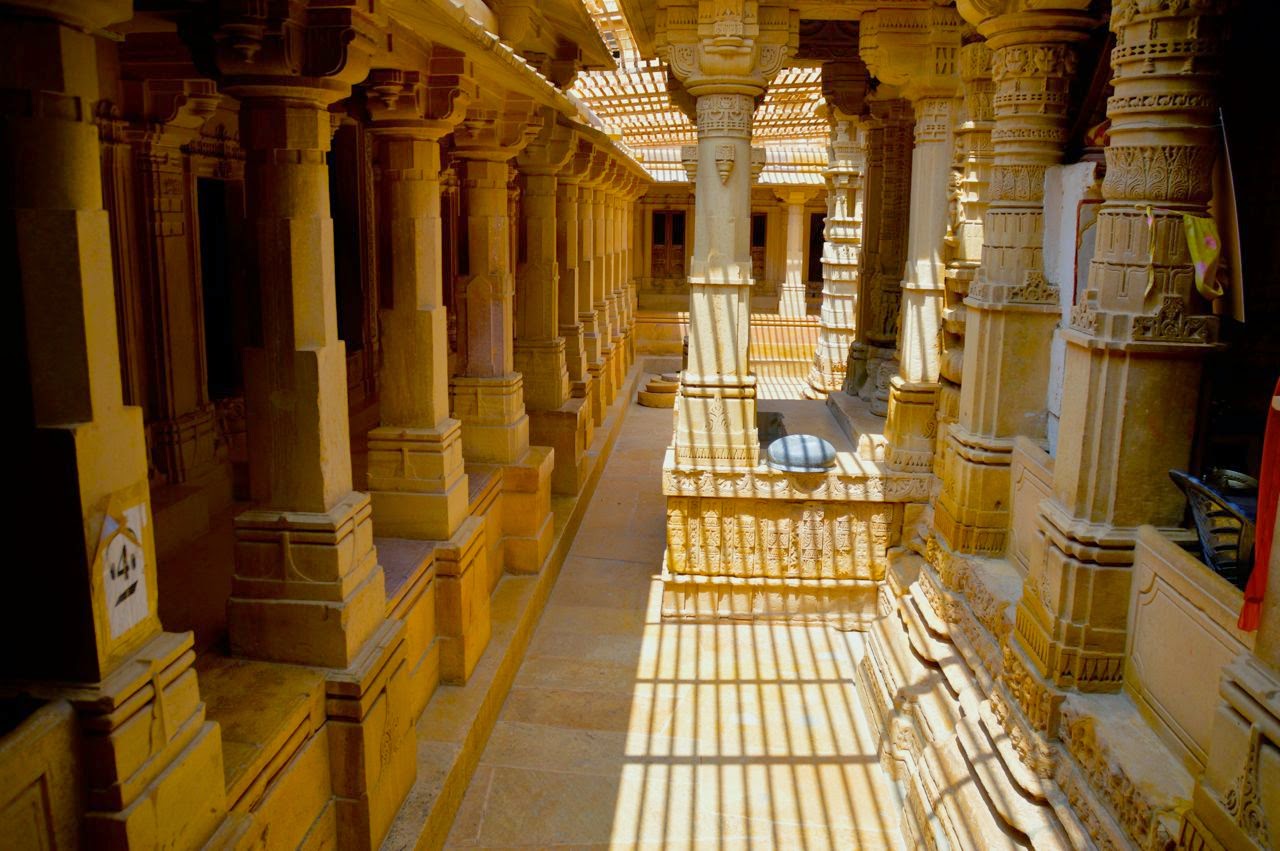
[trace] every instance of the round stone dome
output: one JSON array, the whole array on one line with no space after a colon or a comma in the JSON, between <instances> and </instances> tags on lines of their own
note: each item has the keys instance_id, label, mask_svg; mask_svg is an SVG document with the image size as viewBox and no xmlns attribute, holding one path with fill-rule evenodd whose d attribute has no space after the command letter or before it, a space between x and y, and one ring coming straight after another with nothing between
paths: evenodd
<instances>
[{"instance_id":1,"label":"round stone dome","mask_svg":"<svg viewBox=\"0 0 1280 851\"><path fill-rule=\"evenodd\" d=\"M767 458L769 466L775 469L788 472L823 472L834 464L836 450L829 442L817 436L808 434L790 434L782 437L770 443L767 449Z\"/></svg>"}]
</instances>

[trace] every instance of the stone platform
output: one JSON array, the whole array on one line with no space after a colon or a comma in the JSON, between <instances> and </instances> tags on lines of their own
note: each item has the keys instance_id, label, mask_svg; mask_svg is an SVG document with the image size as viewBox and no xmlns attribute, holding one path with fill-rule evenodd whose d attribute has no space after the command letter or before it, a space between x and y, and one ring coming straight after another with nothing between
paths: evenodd
<instances>
[{"instance_id":1,"label":"stone platform","mask_svg":"<svg viewBox=\"0 0 1280 851\"><path fill-rule=\"evenodd\" d=\"M758 405L761 446L784 434L815 434L837 449L834 466L821 474L781 472L762 465L749 469L712 470L678 466L670 449L663 466L663 492L667 497L667 551L664 563L664 617L683 619L738 618L828 623L841 629L864 629L875 616L876 585L885 577L888 550L899 542L908 507L928 501L931 484L928 474L896 472L871 456L874 440L852 440L823 402L802 400L761 400Z\"/></svg>"}]
</instances>

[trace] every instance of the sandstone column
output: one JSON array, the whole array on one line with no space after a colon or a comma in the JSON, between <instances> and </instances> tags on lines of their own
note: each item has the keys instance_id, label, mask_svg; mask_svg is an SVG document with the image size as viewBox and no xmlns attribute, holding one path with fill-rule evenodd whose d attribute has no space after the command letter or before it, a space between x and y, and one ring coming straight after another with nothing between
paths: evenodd
<instances>
[{"instance_id":1,"label":"sandstone column","mask_svg":"<svg viewBox=\"0 0 1280 851\"><path fill-rule=\"evenodd\" d=\"M581 300L580 265L580 184L590 165L590 149L579 141L567 165L559 173L557 183L556 214L556 254L559 276L557 285L559 333L565 341L565 355L571 394L574 398L587 398L591 379L587 369L587 353L581 316L589 305Z\"/></svg>"},{"instance_id":2,"label":"sandstone column","mask_svg":"<svg viewBox=\"0 0 1280 851\"><path fill-rule=\"evenodd\" d=\"M806 247L804 239L805 227L805 204L817 193L813 186L776 191L777 197L787 208L785 276L779 290L779 315L788 318L803 318L807 311L804 266Z\"/></svg>"},{"instance_id":3,"label":"sandstone column","mask_svg":"<svg viewBox=\"0 0 1280 851\"><path fill-rule=\"evenodd\" d=\"M1215 347L1217 324L1197 290L1180 214L1205 215L1212 190L1211 176L1219 135L1215 90L1225 33L1224 2L1177 4L1117 0L1112 9L1114 95L1107 101L1111 127L1097 241L1084 302L1074 306L1067 341L1062 425L1056 451L1052 497L1040 503L1041 552L1032 555L1005 664L1008 691L1034 727L1052 730L1061 687L1094 691L1118 689L1122 679L1135 530L1138 525L1175 526L1182 520L1186 500L1166 475L1170 468L1185 469L1189 461L1203 357Z\"/></svg>"},{"instance_id":4,"label":"sandstone column","mask_svg":"<svg viewBox=\"0 0 1280 851\"><path fill-rule=\"evenodd\" d=\"M446 540L451 538L468 515L468 480L464 471L461 424L448 414L447 311L444 302L440 207L440 139L452 130L476 95L474 82L464 76L435 82L416 72L377 70L370 76L366 101L376 138L381 195L379 229L383 241L379 254L390 294L380 309L382 352L380 379L380 425L369 433L368 486L371 494L375 530L382 536Z\"/></svg>"},{"instance_id":5,"label":"sandstone column","mask_svg":"<svg viewBox=\"0 0 1280 851\"><path fill-rule=\"evenodd\" d=\"M598 149L590 148L590 163L584 166L584 174L579 185L578 221L579 225L579 320L583 328L583 342L588 374L588 390L593 421L597 427L603 423L605 409L608 405L605 359L609 336L605 319L596 308L595 285L598 262L595 249L596 238L594 200L595 187L603 178L607 165L606 154Z\"/></svg>"},{"instance_id":6,"label":"sandstone column","mask_svg":"<svg viewBox=\"0 0 1280 851\"><path fill-rule=\"evenodd\" d=\"M901 296L901 271L903 266L910 209L912 119L909 102L897 96L894 87L883 84L867 102L871 118L865 122L867 130L867 172L863 182L867 195L855 341L851 348L846 387L867 402L870 412L881 417L887 414L890 379L897 369L896 348Z\"/></svg>"},{"instance_id":7,"label":"sandstone column","mask_svg":"<svg viewBox=\"0 0 1280 851\"><path fill-rule=\"evenodd\" d=\"M751 125L755 99L781 67L794 43L794 26L786 7L762 4L756 9L729 2L714 15L667 13L662 50L672 72L696 102L697 148L694 241L690 272L688 365L681 375L674 446L675 464L725 468L754 466L759 456L755 377L749 373L748 353L751 274L750 237L750 192L752 172Z\"/></svg>"},{"instance_id":8,"label":"sandstone column","mask_svg":"<svg viewBox=\"0 0 1280 851\"><path fill-rule=\"evenodd\" d=\"M599 181L592 189L590 202L592 239L591 285L593 309L597 317L597 333L599 342L601 402L602 406L601 417L597 419L597 426L602 422L603 410L613 403L617 390L614 369L614 354L615 317L608 298L611 271L609 258L611 241L608 231L607 195L608 188L614 179L616 167L611 159L606 158L606 165Z\"/></svg>"},{"instance_id":9,"label":"sandstone column","mask_svg":"<svg viewBox=\"0 0 1280 851\"><path fill-rule=\"evenodd\" d=\"M860 46L868 66L879 79L903 87L903 93L912 103L916 121L912 164L910 217L897 349L898 373L891 381L885 436L890 446L888 463L898 470L930 469L936 430L934 414L939 375L941 314L945 291L942 252L947 216L947 191L959 79L956 70L962 23L954 9L937 6L907 14L904 10L868 13L860 24Z\"/></svg>"},{"instance_id":10,"label":"sandstone column","mask_svg":"<svg viewBox=\"0 0 1280 851\"><path fill-rule=\"evenodd\" d=\"M945 459L949 454L947 438L952 424L959 416L967 312L965 302L981 259L985 217L993 156L991 145L994 83L991 78L991 51L985 42L973 42L962 47L960 53L960 75L964 85L961 120L956 129L956 152L951 175L948 233L946 239L946 301L944 306L940 379L937 413L938 435L934 460L934 473L941 479L945 474Z\"/></svg>"},{"instance_id":11,"label":"sandstone column","mask_svg":"<svg viewBox=\"0 0 1280 851\"><path fill-rule=\"evenodd\" d=\"M993 171L981 266L970 289L965 371L972 379L962 386L958 421L947 441L954 455L939 506L937 527L952 547L968 552L995 553L1003 551L1008 529L1009 473L1014 437L1021 433L1037 439L1045 434L1050 342L1060 314L1058 289L1045 280L1042 261L1044 172L1061 161L1067 133L1068 90L1075 72L1075 44L1086 39L1095 21L1066 1L1057 10L1038 3L1033 11L1023 11L1021 2L961 6L986 37L993 53L992 72L996 85Z\"/></svg>"},{"instance_id":12,"label":"sandstone column","mask_svg":"<svg viewBox=\"0 0 1280 851\"><path fill-rule=\"evenodd\" d=\"M826 175L828 210L824 229L823 264L823 290L818 339L806 391L812 398L821 398L843 386L851 347L855 339L859 298L865 192L867 130L860 122L869 80L865 64L859 58L855 60L828 61L823 64L823 86L831 127Z\"/></svg>"},{"instance_id":13,"label":"sandstone column","mask_svg":"<svg viewBox=\"0 0 1280 851\"><path fill-rule=\"evenodd\" d=\"M543 121L532 101L513 95L490 94L470 109L455 133L455 155L462 161L468 241L467 272L464 287L467 309L467 347L465 372L453 378L451 388L454 415L463 422L463 449L468 462L501 466L503 479L503 557L507 571L536 573L549 551L553 529L550 502L550 480L555 454L546 447L531 447L521 374L515 370L513 334L513 285L509 207L509 162L543 129ZM549 199L545 194L539 201L544 215ZM553 228L539 235L555 234Z\"/></svg>"},{"instance_id":14,"label":"sandstone column","mask_svg":"<svg viewBox=\"0 0 1280 851\"><path fill-rule=\"evenodd\" d=\"M5 288L17 423L15 529L17 564L9 583L21 615L6 618L2 632L7 644L0 693L73 700L79 721L85 812L78 835L86 847L120 848L148 844L194 848L209 840L226 811L221 738L206 714L197 686L191 633L163 633L157 614L156 556L141 409L123 405L108 213L103 208L98 128L92 122L100 95L94 32L131 16L130 2L47 3L46 9L4 7L0 23L0 45L6 60L0 68L0 156L9 167L0 187L0 251L8 283ZM37 788L25 808L36 818L45 818ZM43 625L39 642L30 633L32 623Z\"/></svg>"},{"instance_id":15,"label":"sandstone column","mask_svg":"<svg viewBox=\"0 0 1280 851\"><path fill-rule=\"evenodd\" d=\"M338 68L341 76L292 77L263 75L261 62L280 57L290 48L283 37L271 37L246 57L245 46L232 38L220 42L218 59L227 79L226 90L240 100L241 145L246 155L245 178L252 265L256 267L261 297L262 346L245 351L246 400L249 425L251 481L257 505L236 518L236 571L227 611L232 652L249 657L341 668L350 666L385 619L384 577L374 550L369 496L352 491L345 348L337 333L333 244L326 161L332 131L328 105L349 93L350 82L365 76L372 39L358 34L345 63L328 54L318 37L310 41L317 53L300 57L305 68Z\"/></svg>"},{"instance_id":16,"label":"sandstone column","mask_svg":"<svg viewBox=\"0 0 1280 851\"><path fill-rule=\"evenodd\" d=\"M626 372L625 311L622 298L621 194L628 180L620 165L615 164L615 175L605 199L606 251L606 301L609 306L612 333L611 342L613 359L611 363L612 379L615 393L620 392Z\"/></svg>"}]
</instances>

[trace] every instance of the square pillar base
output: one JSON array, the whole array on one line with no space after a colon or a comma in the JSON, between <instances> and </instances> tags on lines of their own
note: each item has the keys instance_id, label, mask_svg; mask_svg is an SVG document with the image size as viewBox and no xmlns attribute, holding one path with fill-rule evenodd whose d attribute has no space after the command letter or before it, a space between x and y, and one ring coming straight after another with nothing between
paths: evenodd
<instances>
[{"instance_id":1,"label":"square pillar base","mask_svg":"<svg viewBox=\"0 0 1280 851\"><path fill-rule=\"evenodd\" d=\"M613 395L610 388L610 377L606 361L588 362L589 386L589 395L591 406L591 414L594 425L598 428L603 424L606 410L612 401Z\"/></svg>"},{"instance_id":2,"label":"square pillar base","mask_svg":"<svg viewBox=\"0 0 1280 851\"><path fill-rule=\"evenodd\" d=\"M531 440L539 445L548 446L554 449L555 461L551 482L552 491L557 494L573 496L580 493L590 471L590 462L586 452L591 442L594 430L588 399L572 399L556 411L530 411Z\"/></svg>"},{"instance_id":3,"label":"square pillar base","mask_svg":"<svg viewBox=\"0 0 1280 851\"><path fill-rule=\"evenodd\" d=\"M214 833L226 813L222 742L216 725L207 721L193 665L192 633L158 633L103 681L80 688L31 688L47 699L62 696L70 700L79 715L82 782L86 792L82 842L87 847L110 849L201 846Z\"/></svg>"},{"instance_id":4,"label":"square pillar base","mask_svg":"<svg viewBox=\"0 0 1280 851\"><path fill-rule=\"evenodd\" d=\"M551 509L551 480L555 459L555 451L549 447L533 446L519 464L504 466L502 489L503 549L505 569L510 573L529 574L538 572L550 551L554 530L554 515Z\"/></svg>"},{"instance_id":5,"label":"square pillar base","mask_svg":"<svg viewBox=\"0 0 1280 851\"><path fill-rule=\"evenodd\" d=\"M529 425L523 398L523 379L518 372L506 376L490 377L456 376L451 382L451 396L453 415L463 423L462 438L464 457L469 461L480 463L511 463L522 457L528 448Z\"/></svg>"},{"instance_id":6,"label":"square pillar base","mask_svg":"<svg viewBox=\"0 0 1280 851\"><path fill-rule=\"evenodd\" d=\"M936 425L935 406L939 385L935 383L911 383L895 375L890 382L885 436L890 446L888 464L890 468L901 471L926 472L931 470L936 438Z\"/></svg>"},{"instance_id":7,"label":"square pillar base","mask_svg":"<svg viewBox=\"0 0 1280 851\"><path fill-rule=\"evenodd\" d=\"M372 505L374 529L377 536L435 540L447 539L468 514L468 487L464 467L461 423L449 418L439 429L404 429L384 426L371 431L368 436L368 486Z\"/></svg>"},{"instance_id":8,"label":"square pillar base","mask_svg":"<svg viewBox=\"0 0 1280 851\"><path fill-rule=\"evenodd\" d=\"M465 520L452 538L436 548L436 618L440 651L440 679L446 683L465 684L488 643L491 634L490 601L487 578L484 524L479 518L472 517Z\"/></svg>"},{"instance_id":9,"label":"square pillar base","mask_svg":"<svg viewBox=\"0 0 1280 851\"><path fill-rule=\"evenodd\" d=\"M351 666L365 644L385 618L386 599L383 573L374 549L371 505L368 495L351 492L326 513L308 513L258 509L248 511L235 518L236 565L228 611L228 628L232 653L250 658L336 668Z\"/></svg>"},{"instance_id":10,"label":"square pillar base","mask_svg":"<svg viewBox=\"0 0 1280 851\"><path fill-rule=\"evenodd\" d=\"M935 528L953 551L994 556L1004 552L1008 538L1012 453L1013 441L985 438L970 434L953 425L947 437L941 459L944 468L941 473L944 489L938 500L935 513Z\"/></svg>"},{"instance_id":11,"label":"square pillar base","mask_svg":"<svg viewBox=\"0 0 1280 851\"><path fill-rule=\"evenodd\" d=\"M387 619L350 668L330 672L326 681L326 708L332 782L340 848L373 849L379 846L416 777L417 757L414 732L416 719L410 711L409 681L404 624Z\"/></svg>"}]
</instances>

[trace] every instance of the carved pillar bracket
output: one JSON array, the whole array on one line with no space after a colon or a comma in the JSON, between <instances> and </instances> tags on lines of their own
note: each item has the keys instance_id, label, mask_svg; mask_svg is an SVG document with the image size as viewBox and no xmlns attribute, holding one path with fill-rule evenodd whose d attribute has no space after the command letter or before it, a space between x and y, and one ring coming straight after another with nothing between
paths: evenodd
<instances>
[{"instance_id":1,"label":"carved pillar bracket","mask_svg":"<svg viewBox=\"0 0 1280 851\"><path fill-rule=\"evenodd\" d=\"M755 101L797 45L798 17L786 3L731 0L727 3L702 0L659 9L659 52L696 103L697 147L694 242L690 268L689 364L682 374L676 422L675 461L678 465L733 468L755 466L759 451L756 423L755 380L748 370L749 300L751 281L750 233L750 192L752 176L751 125Z\"/></svg>"},{"instance_id":2,"label":"carved pillar bracket","mask_svg":"<svg viewBox=\"0 0 1280 851\"><path fill-rule=\"evenodd\" d=\"M1085 303L1076 305L1067 331L1063 411L1055 461L1053 497L1041 503L1039 523L1045 552L1033 556L1018 609L1013 644L1032 676L1060 689L1105 690L1120 688L1127 629L1125 610L1113 601L1128 599L1136 527L1144 523L1164 527L1180 525L1186 501L1167 479L1167 469L1185 469L1190 459L1202 360L1215 340L1216 324L1194 287L1194 272L1180 221L1181 213L1206 216L1218 136L1216 87L1225 40L1227 2L1172 3L1161 0L1117 0L1112 9L1114 93L1107 104L1111 124L1096 250L1090 266Z\"/></svg>"},{"instance_id":3,"label":"carved pillar bracket","mask_svg":"<svg viewBox=\"0 0 1280 851\"><path fill-rule=\"evenodd\" d=\"M818 399L843 387L851 347L855 339L861 278L859 266L862 247L868 129L862 126L859 117L864 109L869 80L867 68L860 60L827 61L823 66L823 90L830 113L829 163L825 173L828 211L824 230L823 263L823 286L819 333L808 381L810 395Z\"/></svg>"},{"instance_id":4,"label":"carved pillar bracket","mask_svg":"<svg viewBox=\"0 0 1280 851\"><path fill-rule=\"evenodd\" d=\"M945 288L942 259L947 220L947 191L960 80L957 71L963 22L952 7L931 6L927 8L879 9L864 15L859 28L862 55L876 78L900 87L904 96L911 100L915 115L915 146L912 155L910 216L897 348L898 369L890 384L885 435L890 447L888 463L896 469L918 470L931 468L936 431L935 408L940 368L940 330Z\"/></svg>"},{"instance_id":5,"label":"carved pillar bracket","mask_svg":"<svg viewBox=\"0 0 1280 851\"><path fill-rule=\"evenodd\" d=\"M464 470L460 422L449 415L447 313L443 294L439 140L459 123L478 94L466 57L440 49L429 60L430 73L375 68L362 88L376 146L382 274L389 283L390 299L383 301L379 315L383 348L379 380L381 424L368 434L368 486L372 500L374 529L383 536L447 540L467 517L468 484Z\"/></svg>"}]
</instances>

